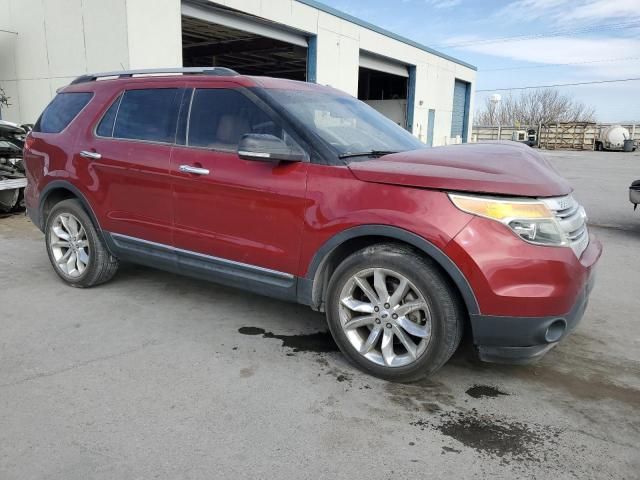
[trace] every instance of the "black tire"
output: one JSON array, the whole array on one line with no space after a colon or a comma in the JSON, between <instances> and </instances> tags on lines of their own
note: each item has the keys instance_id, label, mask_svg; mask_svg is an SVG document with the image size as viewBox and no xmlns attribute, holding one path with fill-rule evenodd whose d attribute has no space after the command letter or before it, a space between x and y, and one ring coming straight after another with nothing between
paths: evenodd
<instances>
[{"instance_id":1,"label":"black tire","mask_svg":"<svg viewBox=\"0 0 640 480\"><path fill-rule=\"evenodd\" d=\"M79 201L74 199L69 199L60 202L51 209L46 222L45 235L47 254L54 270L63 281L72 286L82 288L92 287L109 281L116 273L120 262L106 248L91 219ZM89 260L85 269L79 276L69 276L59 268L53 254L50 231L53 223L58 216L64 213L71 214L77 219L85 230L88 244Z\"/></svg>"},{"instance_id":2,"label":"black tire","mask_svg":"<svg viewBox=\"0 0 640 480\"><path fill-rule=\"evenodd\" d=\"M437 371L448 361L459 345L462 337L465 312L457 291L433 260L406 246L390 243L372 246L354 253L342 262L331 277L326 298L326 315L331 332L339 348L351 362L369 374L383 379L400 382L416 381ZM349 340L342 327L339 310L341 289L353 275L367 268L380 268L389 269L399 273L416 286L428 304L432 315L431 337L424 352L410 364L396 367L384 366L369 360L359 353Z\"/></svg>"}]
</instances>

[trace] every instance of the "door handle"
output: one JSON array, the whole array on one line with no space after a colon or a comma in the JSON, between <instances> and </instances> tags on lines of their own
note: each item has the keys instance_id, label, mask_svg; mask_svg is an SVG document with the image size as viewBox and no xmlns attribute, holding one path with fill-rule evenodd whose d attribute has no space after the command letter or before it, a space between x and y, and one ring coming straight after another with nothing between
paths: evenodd
<instances>
[{"instance_id":1,"label":"door handle","mask_svg":"<svg viewBox=\"0 0 640 480\"><path fill-rule=\"evenodd\" d=\"M93 160L98 160L102 158L102 155L96 152L88 151L84 150L79 153L81 157Z\"/></svg>"},{"instance_id":2,"label":"door handle","mask_svg":"<svg viewBox=\"0 0 640 480\"><path fill-rule=\"evenodd\" d=\"M179 167L179 171L184 173L188 173L198 175L207 175L210 173L208 169L186 165L180 165Z\"/></svg>"}]
</instances>

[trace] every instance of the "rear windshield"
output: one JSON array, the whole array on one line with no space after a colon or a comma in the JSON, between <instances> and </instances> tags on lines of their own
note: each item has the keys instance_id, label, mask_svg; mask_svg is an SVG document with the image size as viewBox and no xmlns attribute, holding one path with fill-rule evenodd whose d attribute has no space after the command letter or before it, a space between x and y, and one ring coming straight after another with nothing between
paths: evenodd
<instances>
[{"instance_id":1,"label":"rear windshield","mask_svg":"<svg viewBox=\"0 0 640 480\"><path fill-rule=\"evenodd\" d=\"M80 92L59 93L45 109L35 125L33 131L47 133L59 133L67 127L71 122L89 102L93 95L92 93Z\"/></svg>"}]
</instances>

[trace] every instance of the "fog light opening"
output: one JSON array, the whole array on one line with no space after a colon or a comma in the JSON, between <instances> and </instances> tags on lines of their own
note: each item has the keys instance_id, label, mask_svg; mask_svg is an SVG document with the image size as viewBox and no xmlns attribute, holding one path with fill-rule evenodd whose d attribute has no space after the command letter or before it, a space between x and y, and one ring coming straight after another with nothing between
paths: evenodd
<instances>
[{"instance_id":1,"label":"fog light opening","mask_svg":"<svg viewBox=\"0 0 640 480\"><path fill-rule=\"evenodd\" d=\"M545 336L545 340L549 343L558 342L563 335L566 329L566 321L563 319L557 319L550 324L546 331Z\"/></svg>"}]
</instances>

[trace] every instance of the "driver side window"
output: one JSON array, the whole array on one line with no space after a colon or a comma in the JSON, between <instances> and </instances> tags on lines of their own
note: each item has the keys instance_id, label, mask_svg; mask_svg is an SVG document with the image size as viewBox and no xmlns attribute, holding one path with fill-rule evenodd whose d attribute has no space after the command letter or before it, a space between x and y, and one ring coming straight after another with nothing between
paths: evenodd
<instances>
[{"instance_id":1,"label":"driver side window","mask_svg":"<svg viewBox=\"0 0 640 480\"><path fill-rule=\"evenodd\" d=\"M231 89L195 89L193 96L187 133L187 146L210 148L216 150L235 151L239 142L243 135L251 133L262 134L270 134L282 139L286 139L282 128L277 125L270 117L248 98L238 91Z\"/></svg>"}]
</instances>

